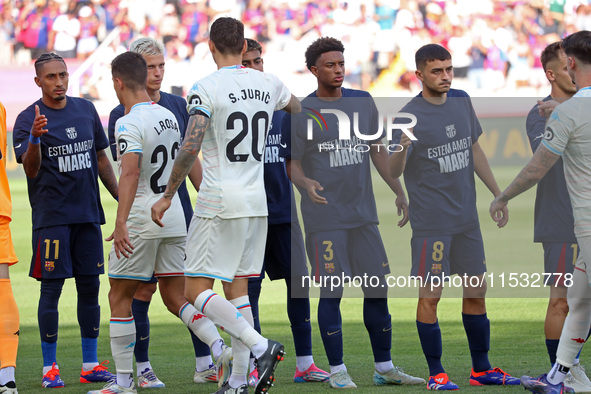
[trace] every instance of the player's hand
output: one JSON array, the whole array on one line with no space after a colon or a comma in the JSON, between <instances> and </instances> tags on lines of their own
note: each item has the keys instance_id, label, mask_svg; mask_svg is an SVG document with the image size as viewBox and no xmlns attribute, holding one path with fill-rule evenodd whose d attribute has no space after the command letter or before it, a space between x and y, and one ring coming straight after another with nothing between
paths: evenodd
<instances>
[{"instance_id":1,"label":"player's hand","mask_svg":"<svg viewBox=\"0 0 591 394\"><path fill-rule=\"evenodd\" d=\"M409 147L412 143L412 141L408 135L406 133L402 132L400 142L399 140L399 145L403 146L404 150ZM409 128L408 131L412 134L414 135L413 130L413 128Z\"/></svg>"},{"instance_id":2,"label":"player's hand","mask_svg":"<svg viewBox=\"0 0 591 394\"><path fill-rule=\"evenodd\" d=\"M47 126L47 119L44 115L40 114L40 110L38 105L35 105L35 118L30 132L33 137L39 137L44 134L48 132L48 130L43 128Z\"/></svg>"},{"instance_id":3,"label":"player's hand","mask_svg":"<svg viewBox=\"0 0 591 394\"><path fill-rule=\"evenodd\" d=\"M559 104L557 101L553 100L543 101L539 100L537 101L538 105L539 115L545 118L549 117L553 111Z\"/></svg>"},{"instance_id":4,"label":"player's hand","mask_svg":"<svg viewBox=\"0 0 591 394\"><path fill-rule=\"evenodd\" d=\"M509 218L508 213L507 202L501 201L499 196L492 201L489 211L492 219L496 222L498 227L500 228L504 227L507 223Z\"/></svg>"},{"instance_id":5,"label":"player's hand","mask_svg":"<svg viewBox=\"0 0 591 394\"><path fill-rule=\"evenodd\" d=\"M398 216L402 216L401 220L397 223L398 227L403 227L409 221L408 204L405 194L401 194L396 197L395 203L397 208L397 212Z\"/></svg>"},{"instance_id":6,"label":"player's hand","mask_svg":"<svg viewBox=\"0 0 591 394\"><path fill-rule=\"evenodd\" d=\"M161 220L165 212L171 205L171 200L164 197L162 197L152 206L151 211L151 216L153 221L160 227L165 227Z\"/></svg>"},{"instance_id":7,"label":"player's hand","mask_svg":"<svg viewBox=\"0 0 591 394\"><path fill-rule=\"evenodd\" d=\"M312 201L315 204L326 205L327 201L325 197L320 196L317 192L318 191L322 191L323 187L316 181L308 178L305 188L307 192L309 197Z\"/></svg>"},{"instance_id":8,"label":"player's hand","mask_svg":"<svg viewBox=\"0 0 591 394\"><path fill-rule=\"evenodd\" d=\"M114 248L117 258L120 258L122 254L125 258L129 258L129 255L133 253L134 246L131 243L129 239L127 225L123 224L124 225L116 225L115 229L111 236L105 239L105 241L110 241L114 240Z\"/></svg>"}]
</instances>

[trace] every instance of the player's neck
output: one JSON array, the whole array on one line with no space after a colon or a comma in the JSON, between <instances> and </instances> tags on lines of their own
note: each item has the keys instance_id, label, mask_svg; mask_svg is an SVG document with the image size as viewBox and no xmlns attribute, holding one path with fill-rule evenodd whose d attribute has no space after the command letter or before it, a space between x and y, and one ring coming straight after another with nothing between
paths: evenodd
<instances>
[{"instance_id":1,"label":"player's neck","mask_svg":"<svg viewBox=\"0 0 591 394\"><path fill-rule=\"evenodd\" d=\"M150 97L147 92L148 91L142 90L144 91L130 91L125 94L121 101L125 108L125 114L129 113L133 106L139 103L148 102L152 102Z\"/></svg>"},{"instance_id":2,"label":"player's neck","mask_svg":"<svg viewBox=\"0 0 591 394\"><path fill-rule=\"evenodd\" d=\"M575 94L568 92L566 92L559 88L553 86L551 90L550 97L551 95L552 100L554 100L560 103L564 102L565 101L572 97Z\"/></svg>"},{"instance_id":3,"label":"player's neck","mask_svg":"<svg viewBox=\"0 0 591 394\"><path fill-rule=\"evenodd\" d=\"M160 90L154 90L148 89L147 91L151 101L158 103L159 102L161 97Z\"/></svg>"},{"instance_id":4,"label":"player's neck","mask_svg":"<svg viewBox=\"0 0 591 394\"><path fill-rule=\"evenodd\" d=\"M443 93L432 90L425 87L424 86L422 93L423 98L430 103L436 105L441 105L445 103L447 99L447 92L443 92Z\"/></svg>"},{"instance_id":5,"label":"player's neck","mask_svg":"<svg viewBox=\"0 0 591 394\"><path fill-rule=\"evenodd\" d=\"M319 84L316 91L316 95L318 98L331 99L337 99L341 97L342 97L342 90L341 86L335 87L330 87L324 86Z\"/></svg>"},{"instance_id":6,"label":"player's neck","mask_svg":"<svg viewBox=\"0 0 591 394\"><path fill-rule=\"evenodd\" d=\"M214 59L219 70L220 69L226 67L234 66L243 64L242 63L242 54L236 55L222 55L218 54L215 59Z\"/></svg>"}]
</instances>

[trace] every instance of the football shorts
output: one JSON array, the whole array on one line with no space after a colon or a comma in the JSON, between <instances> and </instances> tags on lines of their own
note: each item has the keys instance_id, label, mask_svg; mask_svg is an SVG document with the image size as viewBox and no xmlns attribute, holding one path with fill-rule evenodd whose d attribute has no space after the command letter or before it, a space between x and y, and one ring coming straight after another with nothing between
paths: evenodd
<instances>
[{"instance_id":1,"label":"football shorts","mask_svg":"<svg viewBox=\"0 0 591 394\"><path fill-rule=\"evenodd\" d=\"M0 216L0 264L7 264L12 265L18 262L15 252L12 240L11 233L9 225L10 221L11 221L9 217L4 216Z\"/></svg>"},{"instance_id":2,"label":"football shorts","mask_svg":"<svg viewBox=\"0 0 591 394\"><path fill-rule=\"evenodd\" d=\"M578 243L543 242L544 256L544 272L547 274L561 274L559 275L553 275L546 283L556 286L565 287L564 280L564 275L568 273L572 274L579 254Z\"/></svg>"}]
</instances>

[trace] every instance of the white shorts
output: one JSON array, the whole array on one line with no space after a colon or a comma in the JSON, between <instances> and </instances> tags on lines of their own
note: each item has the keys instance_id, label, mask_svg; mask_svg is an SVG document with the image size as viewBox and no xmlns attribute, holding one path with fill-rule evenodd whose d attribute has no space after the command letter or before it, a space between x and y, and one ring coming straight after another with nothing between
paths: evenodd
<instances>
[{"instance_id":1,"label":"white shorts","mask_svg":"<svg viewBox=\"0 0 591 394\"><path fill-rule=\"evenodd\" d=\"M222 219L218 217L210 218L203 218L194 216L189 227L187 238L185 273L186 277L206 277L231 282L236 278L258 277L262 269L267 233L267 217L253 217L230 219Z\"/></svg>"},{"instance_id":2,"label":"white shorts","mask_svg":"<svg viewBox=\"0 0 591 394\"><path fill-rule=\"evenodd\" d=\"M128 279L144 281L151 279L153 274L157 277L178 276L184 276L184 271L185 244L186 236L151 239L143 239L138 236L133 236L129 239L134 247L133 252L128 259L121 255L121 258L117 258L113 245L109 254L108 277L116 279Z\"/></svg>"}]
</instances>

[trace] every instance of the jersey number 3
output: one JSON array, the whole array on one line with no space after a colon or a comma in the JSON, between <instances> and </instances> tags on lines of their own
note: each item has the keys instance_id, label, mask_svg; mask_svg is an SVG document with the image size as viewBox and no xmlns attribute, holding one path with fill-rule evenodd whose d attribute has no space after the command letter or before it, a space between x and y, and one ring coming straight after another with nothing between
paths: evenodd
<instances>
[{"instance_id":1,"label":"jersey number 3","mask_svg":"<svg viewBox=\"0 0 591 394\"><path fill-rule=\"evenodd\" d=\"M265 136L269 125L269 116L267 112L263 111L259 111L254 114L250 122L246 114L242 112L234 112L229 115L225 129L234 130L241 129L237 135L229 142L226 148L226 156L230 162L246 162L250 153L235 153L237 147L245 138L249 133L249 123L253 132L250 133L252 137L251 150L253 158L257 161L261 161L262 153L258 149L258 145L259 141L264 141ZM264 121L264 127L260 127L260 121Z\"/></svg>"}]
</instances>

